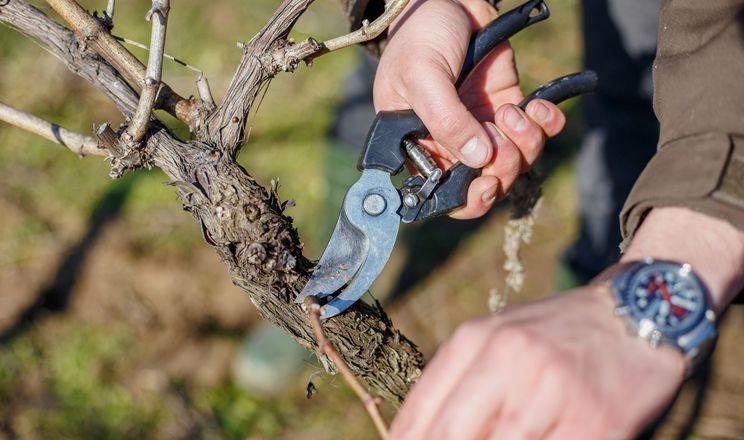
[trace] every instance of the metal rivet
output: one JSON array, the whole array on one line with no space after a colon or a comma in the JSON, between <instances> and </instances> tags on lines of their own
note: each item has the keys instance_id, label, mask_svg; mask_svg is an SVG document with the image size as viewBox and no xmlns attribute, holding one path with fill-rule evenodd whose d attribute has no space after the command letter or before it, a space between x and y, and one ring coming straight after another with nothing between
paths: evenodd
<instances>
[{"instance_id":1,"label":"metal rivet","mask_svg":"<svg viewBox=\"0 0 744 440\"><path fill-rule=\"evenodd\" d=\"M363 202L363 208L366 213L372 216L377 216L381 214L385 211L386 207L386 202L383 196L373 193L366 196Z\"/></svg>"}]
</instances>

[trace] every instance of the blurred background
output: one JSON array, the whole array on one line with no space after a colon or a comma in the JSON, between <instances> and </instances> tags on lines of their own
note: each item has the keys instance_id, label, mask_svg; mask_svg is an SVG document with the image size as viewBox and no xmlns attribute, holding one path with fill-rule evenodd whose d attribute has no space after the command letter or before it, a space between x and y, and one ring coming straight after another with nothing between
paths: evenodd
<instances>
[{"instance_id":1,"label":"blurred background","mask_svg":"<svg viewBox=\"0 0 744 440\"><path fill-rule=\"evenodd\" d=\"M79 438L124 439L375 439L376 433L364 410L340 378L323 376L312 379L319 392L306 399L307 378L322 367L311 356L297 353L274 335L266 339L253 336L269 332L245 295L233 286L215 254L202 243L198 226L182 208L160 171L139 171L114 182L108 178L108 164L97 158L78 158L67 150L7 125L0 124L0 425L0 439L56 439ZM297 201L289 211L306 244L306 256L319 258L337 213L339 174L348 173L347 167L329 167L334 155L329 133L342 98L344 79L359 63L363 53L356 47L321 57L311 66L274 78L252 115L250 136L239 160L264 186L278 179L281 197ZM487 313L489 291L504 287L503 226L510 216L506 202L485 219L472 222L437 221L404 230L404 238L372 293L382 298L395 296L387 308L397 326L429 356L460 322ZM90 136L96 123L121 124L122 118L107 100L34 43L4 27L0 29L0 101ZM241 55L236 43L250 40L278 4L278 0L173 1L166 52L203 70L219 100ZM560 280L559 257L577 234L574 156L583 136L577 101L563 105L571 121L563 134L548 145L540 166L546 175L545 196L531 243L523 249L527 280L523 293L508 299L510 303L530 301L551 294ZM664 424L657 429L656 438L744 438L744 370L738 368L744 349L736 340L744 331L742 312L730 312L713 365L687 387ZM552 18L519 34L513 41L525 90L581 67L579 0L551 0ZM331 0L313 5L294 30L294 39L324 39L346 31L340 5ZM143 20L150 1L119 1L113 33L147 45L150 25ZM163 79L182 95L195 94L196 73L167 60ZM189 137L185 128L159 114L180 136ZM104 10L105 0L81 2L90 10ZM130 45L130 50L145 61L147 52ZM36 2L41 10L54 15L43 3ZM255 358L246 366L245 351ZM394 409L383 407L391 420Z\"/></svg>"}]
</instances>

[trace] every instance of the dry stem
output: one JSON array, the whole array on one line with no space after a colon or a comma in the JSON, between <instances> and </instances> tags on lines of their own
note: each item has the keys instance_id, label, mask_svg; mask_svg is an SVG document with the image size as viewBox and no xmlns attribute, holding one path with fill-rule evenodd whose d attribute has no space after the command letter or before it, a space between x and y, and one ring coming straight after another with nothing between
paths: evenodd
<instances>
[{"instance_id":1,"label":"dry stem","mask_svg":"<svg viewBox=\"0 0 744 440\"><path fill-rule=\"evenodd\" d=\"M146 75L146 69L144 65L116 40L99 20L92 16L73 0L47 0L48 4L67 22L82 41L89 45L124 76L131 85L141 85L145 83ZM166 111L183 122L191 126L196 116L196 110L192 102L178 95L164 83L161 88L156 106Z\"/></svg>"},{"instance_id":2,"label":"dry stem","mask_svg":"<svg viewBox=\"0 0 744 440\"><path fill-rule=\"evenodd\" d=\"M97 140L93 138L65 129L57 125L32 115L26 113L0 102L0 119L10 124L42 137L65 147L81 156L90 155L101 156L105 157L109 154L103 149L99 149Z\"/></svg>"},{"instance_id":3,"label":"dry stem","mask_svg":"<svg viewBox=\"0 0 744 440\"><path fill-rule=\"evenodd\" d=\"M321 310L320 304L316 296L306 297L303 304L309 317L318 342L318 355L330 358L333 363L360 399L370 416L382 439L388 439L388 428L380 412L379 405L379 398L370 394L357 378L336 350L333 344L326 336L320 320Z\"/></svg>"},{"instance_id":4,"label":"dry stem","mask_svg":"<svg viewBox=\"0 0 744 440\"><path fill-rule=\"evenodd\" d=\"M139 143L146 133L148 128L150 119L161 82L167 22L170 5L170 0L152 0L152 6L145 19L152 21L152 29L149 56L138 107L126 133L133 143Z\"/></svg>"},{"instance_id":5,"label":"dry stem","mask_svg":"<svg viewBox=\"0 0 744 440\"><path fill-rule=\"evenodd\" d=\"M394 0L386 4L385 11L376 19L370 23L365 21L362 27L350 33L319 43L313 39L309 39L290 47L281 49L287 52L287 59L297 59L309 62L313 59L324 54L357 44L366 42L372 40L382 34L400 14L408 4L409 0ZM285 70L290 70L294 67L289 64Z\"/></svg>"},{"instance_id":6,"label":"dry stem","mask_svg":"<svg viewBox=\"0 0 744 440\"><path fill-rule=\"evenodd\" d=\"M332 51L374 39L384 32L403 10L407 5L409 0L394 0L386 4L384 12L376 19L370 23L366 23L359 29L351 33L329 40L324 43L328 51Z\"/></svg>"}]
</instances>

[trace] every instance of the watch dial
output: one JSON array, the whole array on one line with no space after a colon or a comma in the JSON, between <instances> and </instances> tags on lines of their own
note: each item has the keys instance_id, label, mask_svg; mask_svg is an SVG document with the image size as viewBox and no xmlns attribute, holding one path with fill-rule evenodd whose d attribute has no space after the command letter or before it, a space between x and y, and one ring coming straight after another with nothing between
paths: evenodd
<instances>
[{"instance_id":1,"label":"watch dial","mask_svg":"<svg viewBox=\"0 0 744 440\"><path fill-rule=\"evenodd\" d=\"M632 314L638 319L648 319L662 332L669 337L686 332L698 323L703 317L706 309L706 305L702 286L689 270L681 269L677 264L657 263L640 268L631 278L626 293L626 300Z\"/></svg>"}]
</instances>

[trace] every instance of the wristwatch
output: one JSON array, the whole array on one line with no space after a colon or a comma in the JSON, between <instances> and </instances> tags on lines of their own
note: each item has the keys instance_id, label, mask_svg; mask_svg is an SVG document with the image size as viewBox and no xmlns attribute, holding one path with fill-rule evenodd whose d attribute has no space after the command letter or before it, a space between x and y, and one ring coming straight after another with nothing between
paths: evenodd
<instances>
[{"instance_id":1,"label":"wristwatch","mask_svg":"<svg viewBox=\"0 0 744 440\"><path fill-rule=\"evenodd\" d=\"M659 344L668 344L681 350L688 359L688 375L692 373L697 365L710 353L715 345L717 334L715 324L716 316L710 305L710 298L706 286L694 272L689 264L647 258L643 260L618 264L604 274L600 275L600 279L609 280L617 303L616 314L626 318L633 333L649 341L651 346L655 347Z\"/></svg>"}]
</instances>

